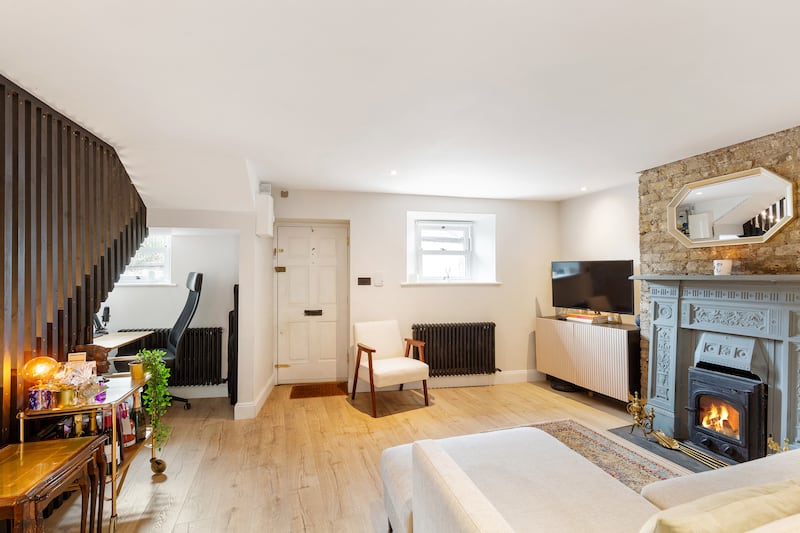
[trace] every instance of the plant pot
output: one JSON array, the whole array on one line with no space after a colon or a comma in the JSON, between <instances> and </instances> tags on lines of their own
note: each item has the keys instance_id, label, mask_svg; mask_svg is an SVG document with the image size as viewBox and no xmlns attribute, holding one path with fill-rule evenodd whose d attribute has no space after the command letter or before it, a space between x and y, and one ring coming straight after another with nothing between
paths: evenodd
<instances>
[{"instance_id":1,"label":"plant pot","mask_svg":"<svg viewBox=\"0 0 800 533\"><path fill-rule=\"evenodd\" d=\"M129 368L131 376L132 381L138 382L143 380L145 376L144 365L140 362L133 362L129 364Z\"/></svg>"}]
</instances>

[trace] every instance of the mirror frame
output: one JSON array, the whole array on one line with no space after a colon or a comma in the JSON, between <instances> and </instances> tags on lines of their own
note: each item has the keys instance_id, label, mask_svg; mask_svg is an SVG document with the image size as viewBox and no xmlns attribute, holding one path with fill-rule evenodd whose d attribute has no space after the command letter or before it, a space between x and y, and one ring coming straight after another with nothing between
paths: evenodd
<instances>
[{"instance_id":1,"label":"mirror frame","mask_svg":"<svg viewBox=\"0 0 800 533\"><path fill-rule=\"evenodd\" d=\"M794 218L794 190L793 183L787 179L758 166L757 168L747 170L694 182L683 186L667 207L667 231L687 248L696 248L718 246L729 246L764 243L768 240ZM677 208L692 191L705 186L752 177L759 175L767 176L778 179L786 183L786 195L787 201L786 216L761 236L744 237L736 239L721 239L717 238L698 241L693 241L677 229Z\"/></svg>"}]
</instances>

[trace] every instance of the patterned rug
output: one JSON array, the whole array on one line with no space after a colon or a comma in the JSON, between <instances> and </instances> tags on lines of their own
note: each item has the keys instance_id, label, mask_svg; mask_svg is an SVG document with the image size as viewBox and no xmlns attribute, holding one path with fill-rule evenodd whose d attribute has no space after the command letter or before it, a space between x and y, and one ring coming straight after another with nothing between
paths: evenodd
<instances>
[{"instance_id":1,"label":"patterned rug","mask_svg":"<svg viewBox=\"0 0 800 533\"><path fill-rule=\"evenodd\" d=\"M570 448L583 456L612 476L638 493L642 487L652 482L683 475L687 472L677 467L671 468L656 462L572 420L563 420L531 425L550 434Z\"/></svg>"},{"instance_id":2,"label":"patterned rug","mask_svg":"<svg viewBox=\"0 0 800 533\"><path fill-rule=\"evenodd\" d=\"M319 397L342 395L348 394L347 387L347 382L328 382L326 383L318 383L299 385L294 385L290 392L290 399L295 399Z\"/></svg>"}]
</instances>

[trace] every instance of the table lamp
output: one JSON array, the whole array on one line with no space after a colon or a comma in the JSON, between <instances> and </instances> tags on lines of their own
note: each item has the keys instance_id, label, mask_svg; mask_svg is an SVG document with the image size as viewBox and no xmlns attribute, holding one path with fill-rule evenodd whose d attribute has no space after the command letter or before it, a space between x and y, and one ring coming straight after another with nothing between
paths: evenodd
<instances>
[{"instance_id":1,"label":"table lamp","mask_svg":"<svg viewBox=\"0 0 800 533\"><path fill-rule=\"evenodd\" d=\"M26 362L23 367L23 377L30 382L35 382L39 387L45 381L52 377L58 369L59 363L54 358L47 356L37 356Z\"/></svg>"},{"instance_id":2,"label":"table lamp","mask_svg":"<svg viewBox=\"0 0 800 533\"><path fill-rule=\"evenodd\" d=\"M31 359L24 364L22 371L23 378L28 382L37 383L28 390L29 404L30 410L36 410L49 409L53 408L53 398L52 391L42 388L42 384L53 376L59 368L59 363L54 358L47 356L38 356Z\"/></svg>"}]
</instances>

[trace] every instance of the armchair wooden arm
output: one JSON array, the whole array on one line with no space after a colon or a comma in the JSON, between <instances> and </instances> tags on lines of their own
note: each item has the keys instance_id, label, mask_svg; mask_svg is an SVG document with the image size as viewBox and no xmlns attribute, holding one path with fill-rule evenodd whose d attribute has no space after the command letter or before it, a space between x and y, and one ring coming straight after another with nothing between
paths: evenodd
<instances>
[{"instance_id":1,"label":"armchair wooden arm","mask_svg":"<svg viewBox=\"0 0 800 533\"><path fill-rule=\"evenodd\" d=\"M406 346L405 353L405 357L410 357L410 348L413 346L418 348L419 356L419 360L425 363L424 352L425 341L417 340L409 338L405 338Z\"/></svg>"}]
</instances>

